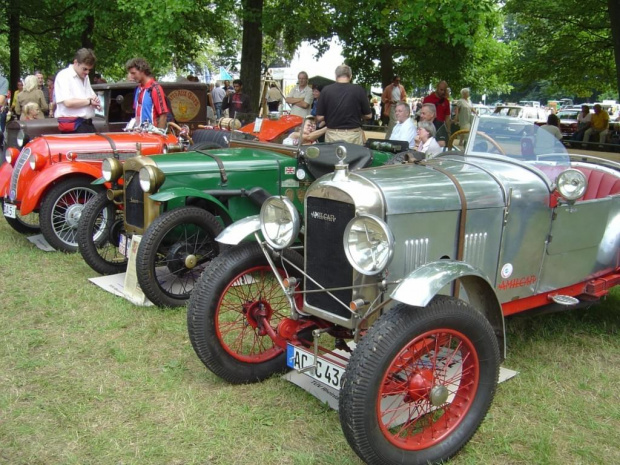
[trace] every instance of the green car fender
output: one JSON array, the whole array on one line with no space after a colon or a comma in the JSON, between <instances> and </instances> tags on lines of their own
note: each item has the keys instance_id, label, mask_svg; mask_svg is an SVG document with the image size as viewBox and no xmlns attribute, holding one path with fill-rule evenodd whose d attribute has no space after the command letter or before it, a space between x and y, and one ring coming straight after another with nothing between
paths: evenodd
<instances>
[{"instance_id":1,"label":"green car fender","mask_svg":"<svg viewBox=\"0 0 620 465\"><path fill-rule=\"evenodd\" d=\"M197 189L186 187L175 187L162 192L158 192L150 196L151 199L158 202L168 202L181 199L183 204L185 198L192 197L201 198L216 206L219 215L222 216L225 222L232 222L232 218L227 207L215 197L209 194Z\"/></svg>"}]
</instances>

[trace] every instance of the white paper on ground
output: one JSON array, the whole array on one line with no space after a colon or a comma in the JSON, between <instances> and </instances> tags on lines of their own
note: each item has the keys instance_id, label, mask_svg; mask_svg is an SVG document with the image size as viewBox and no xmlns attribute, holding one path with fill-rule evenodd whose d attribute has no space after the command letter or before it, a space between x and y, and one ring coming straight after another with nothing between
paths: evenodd
<instances>
[{"instance_id":1,"label":"white paper on ground","mask_svg":"<svg viewBox=\"0 0 620 465\"><path fill-rule=\"evenodd\" d=\"M39 235L29 236L27 238L28 240L41 250L49 252L54 252L55 250L46 240L42 234L37 234Z\"/></svg>"}]
</instances>

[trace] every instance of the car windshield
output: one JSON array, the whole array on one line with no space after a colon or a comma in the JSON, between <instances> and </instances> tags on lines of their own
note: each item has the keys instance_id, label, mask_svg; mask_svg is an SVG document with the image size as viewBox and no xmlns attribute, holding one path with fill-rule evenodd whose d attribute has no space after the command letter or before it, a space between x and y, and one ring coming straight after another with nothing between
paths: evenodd
<instances>
[{"instance_id":1,"label":"car windshield","mask_svg":"<svg viewBox=\"0 0 620 465\"><path fill-rule=\"evenodd\" d=\"M539 169L544 172L549 182L553 182L560 171L569 167L570 163L568 152L562 143L543 126L539 126L529 121L507 117L495 116L481 116L475 119L465 151L466 155L501 157L508 157Z\"/></svg>"}]
</instances>

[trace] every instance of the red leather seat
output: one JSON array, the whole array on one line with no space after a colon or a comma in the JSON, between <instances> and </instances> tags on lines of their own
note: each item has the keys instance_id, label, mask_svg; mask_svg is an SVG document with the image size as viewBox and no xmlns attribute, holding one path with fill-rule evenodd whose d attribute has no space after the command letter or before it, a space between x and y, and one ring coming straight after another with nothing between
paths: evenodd
<instances>
[{"instance_id":1,"label":"red leather seat","mask_svg":"<svg viewBox=\"0 0 620 465\"><path fill-rule=\"evenodd\" d=\"M585 175L588 182L588 186L584 196L579 200L587 200L601 198L611 195L620 194L620 174L617 176L608 172L579 166L574 167L580 171Z\"/></svg>"}]
</instances>

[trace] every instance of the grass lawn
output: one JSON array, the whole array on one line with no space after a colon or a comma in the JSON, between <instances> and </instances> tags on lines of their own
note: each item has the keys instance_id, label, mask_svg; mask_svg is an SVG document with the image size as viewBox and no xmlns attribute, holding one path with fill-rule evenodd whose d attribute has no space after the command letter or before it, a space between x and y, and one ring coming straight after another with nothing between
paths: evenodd
<instances>
[{"instance_id":1,"label":"grass lawn","mask_svg":"<svg viewBox=\"0 0 620 465\"><path fill-rule=\"evenodd\" d=\"M166 310L138 307L104 292L86 280L95 275L79 256L39 251L0 218L0 288L3 296L0 317L0 464L60 464L360 464L342 435L337 414L289 382L276 378L257 385L230 386L207 371L193 352L187 336L184 309ZM508 358L504 365L521 373L500 386L490 413L473 439L451 463L460 464L620 464L620 288L610 298L590 309L533 317L516 317L508 320Z\"/></svg>"}]
</instances>

